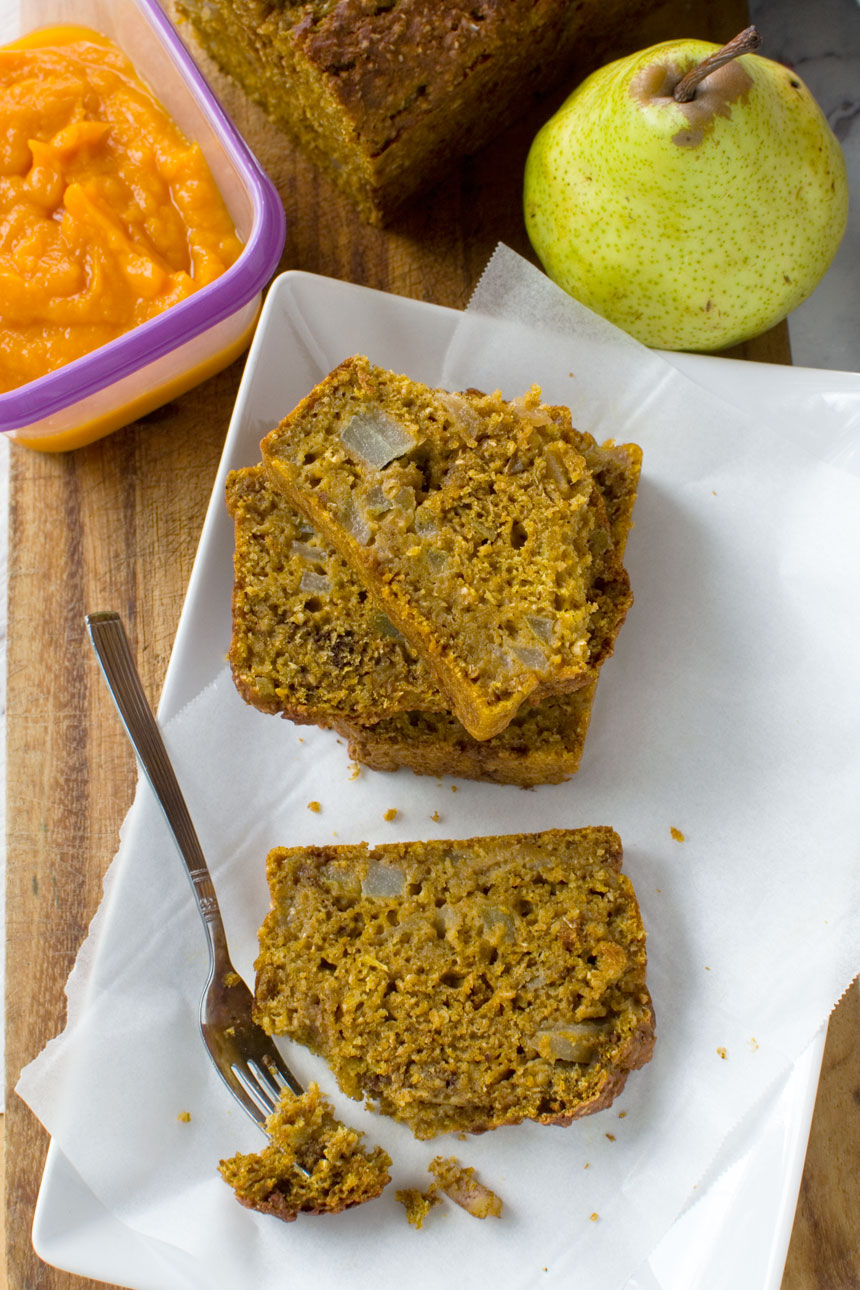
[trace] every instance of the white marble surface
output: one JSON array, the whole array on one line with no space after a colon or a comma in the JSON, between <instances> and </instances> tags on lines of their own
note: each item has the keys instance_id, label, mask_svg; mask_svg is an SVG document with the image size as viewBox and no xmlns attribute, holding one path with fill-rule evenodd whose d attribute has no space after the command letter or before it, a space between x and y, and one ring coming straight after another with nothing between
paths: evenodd
<instances>
[{"instance_id":1,"label":"white marble surface","mask_svg":"<svg viewBox=\"0 0 860 1290\"><path fill-rule=\"evenodd\" d=\"M831 268L818 288L794 313L788 322L795 365L852 371L860 371L860 5L854 0L750 0L750 14L763 36L762 55L791 64L816 96L845 152L851 184L852 203L847 232Z\"/></svg>"},{"instance_id":2,"label":"white marble surface","mask_svg":"<svg viewBox=\"0 0 860 1290\"><path fill-rule=\"evenodd\" d=\"M750 11L763 36L762 54L792 64L819 100L845 150L851 179L853 203L847 233L833 266L812 296L789 319L793 358L796 365L860 372L860 145L860 4L851 0L750 0ZM8 467L9 445L0 438L0 787L5 783L6 574L8 543ZM0 0L0 41L16 33L18 0ZM5 857L5 792L0 791L0 867ZM5 882L0 881L0 919L5 905ZM3 987L4 959L0 954L0 992ZM3 1058L3 1037L0 1025L0 1063ZM679 31L678 36L696 36L694 31Z\"/></svg>"}]
</instances>

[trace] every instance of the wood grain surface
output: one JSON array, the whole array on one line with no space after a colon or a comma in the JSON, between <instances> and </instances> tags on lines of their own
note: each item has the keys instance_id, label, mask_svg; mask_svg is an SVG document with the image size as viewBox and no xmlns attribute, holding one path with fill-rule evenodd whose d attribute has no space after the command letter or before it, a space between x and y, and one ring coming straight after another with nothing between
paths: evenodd
<instances>
[{"instance_id":1,"label":"wood grain surface","mask_svg":"<svg viewBox=\"0 0 860 1290\"><path fill-rule=\"evenodd\" d=\"M5 1137L7 1290L90 1290L98 1284L51 1268L34 1257L29 1233L48 1140L40 1125L12 1091L18 1072L64 1023L64 984L100 899L102 876L117 846L119 826L133 798L134 760L85 640L84 614L105 607L121 611L149 694L158 697L242 368L242 361L144 420L84 450L51 457L15 447L11 466L8 727L7 1062ZM281 268L298 268L445 305L463 307L498 240L529 255L520 215L521 172L528 142L555 102L551 98L483 152L453 168L448 180L385 231L366 227L281 135L199 55L200 61L243 134L263 161L283 197L289 227ZM860 1011L855 989L835 1011L783 1290L847 1290L860 1284ZM672 0L654 5L647 21L618 34L618 53L681 34L726 41L744 25L746 14L738 0L713 5ZM735 351L750 359L790 362L784 327ZM589 66L586 52L582 66L571 69L571 85Z\"/></svg>"}]
</instances>

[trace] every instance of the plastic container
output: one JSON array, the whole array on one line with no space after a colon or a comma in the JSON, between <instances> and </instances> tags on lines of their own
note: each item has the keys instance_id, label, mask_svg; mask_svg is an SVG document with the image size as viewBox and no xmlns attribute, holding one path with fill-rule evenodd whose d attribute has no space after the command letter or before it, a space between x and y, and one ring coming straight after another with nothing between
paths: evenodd
<instances>
[{"instance_id":1,"label":"plastic container","mask_svg":"<svg viewBox=\"0 0 860 1290\"><path fill-rule=\"evenodd\" d=\"M277 266L285 239L285 214L278 194L200 74L177 33L155 0L25 0L22 4L18 35L67 22L92 28L114 41L131 59L136 70L186 135L200 145L245 249L224 275L178 304L99 349L13 391L0 395L0 431L36 450L60 451L83 446L134 420L194 386L232 362L249 344L259 314L262 290Z\"/></svg>"}]
</instances>

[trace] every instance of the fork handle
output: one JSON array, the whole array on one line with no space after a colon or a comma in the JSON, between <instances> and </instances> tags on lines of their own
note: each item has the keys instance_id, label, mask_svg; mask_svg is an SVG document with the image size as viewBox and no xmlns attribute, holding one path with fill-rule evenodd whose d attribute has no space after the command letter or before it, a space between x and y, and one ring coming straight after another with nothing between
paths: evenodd
<instances>
[{"instance_id":1,"label":"fork handle","mask_svg":"<svg viewBox=\"0 0 860 1290\"><path fill-rule=\"evenodd\" d=\"M202 919L207 930L213 952L224 942L223 924L213 883L195 830L156 721L145 695L121 619L115 611L87 614L86 623L102 672L143 770L163 811L184 862Z\"/></svg>"}]
</instances>

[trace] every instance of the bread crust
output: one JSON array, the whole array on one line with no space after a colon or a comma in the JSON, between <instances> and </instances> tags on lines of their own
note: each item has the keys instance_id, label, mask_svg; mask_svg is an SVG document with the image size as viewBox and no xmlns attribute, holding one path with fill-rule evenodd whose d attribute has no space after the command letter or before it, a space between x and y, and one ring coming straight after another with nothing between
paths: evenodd
<instances>
[{"instance_id":1,"label":"bread crust","mask_svg":"<svg viewBox=\"0 0 860 1290\"><path fill-rule=\"evenodd\" d=\"M292 135L308 155L356 205L363 218L376 225L389 221L414 195L447 175L456 161L476 151L549 92L562 77L572 87L588 73L619 54L619 30L660 0L459 0L278 0L176 0L180 14L190 19L204 48L280 126Z\"/></svg>"}]
</instances>

